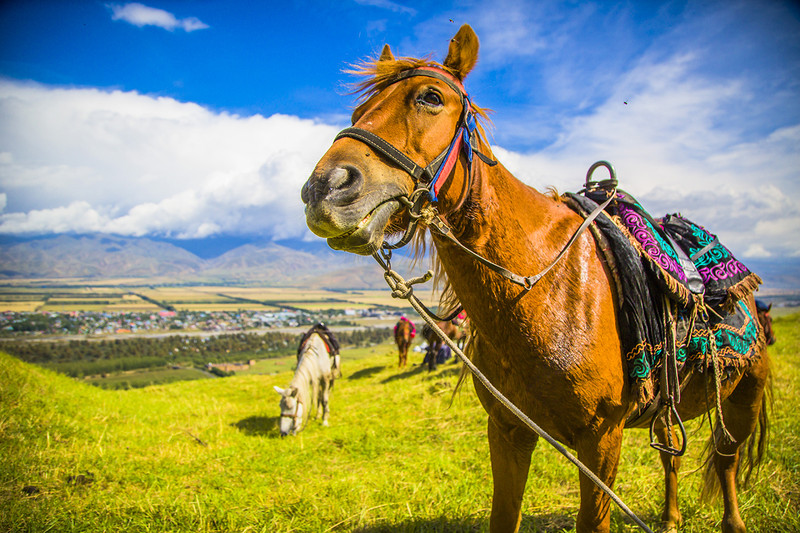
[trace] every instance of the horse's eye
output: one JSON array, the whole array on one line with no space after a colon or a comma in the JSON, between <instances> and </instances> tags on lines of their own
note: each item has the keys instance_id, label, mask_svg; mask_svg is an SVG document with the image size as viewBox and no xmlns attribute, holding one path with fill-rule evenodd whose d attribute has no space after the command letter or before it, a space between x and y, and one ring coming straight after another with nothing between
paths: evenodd
<instances>
[{"instance_id":1,"label":"horse's eye","mask_svg":"<svg viewBox=\"0 0 800 533\"><path fill-rule=\"evenodd\" d=\"M419 102L429 106L438 107L444 105L441 96L436 92L431 90L426 92L419 96L418 101Z\"/></svg>"}]
</instances>

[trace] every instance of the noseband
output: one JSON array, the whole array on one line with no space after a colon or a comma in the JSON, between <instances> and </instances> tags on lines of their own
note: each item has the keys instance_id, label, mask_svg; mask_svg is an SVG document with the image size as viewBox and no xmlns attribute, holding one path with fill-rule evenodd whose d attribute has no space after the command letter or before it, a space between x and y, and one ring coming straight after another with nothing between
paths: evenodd
<instances>
[{"instance_id":1,"label":"noseband","mask_svg":"<svg viewBox=\"0 0 800 533\"><path fill-rule=\"evenodd\" d=\"M346 136L361 141L388 158L412 177L416 186L424 185L428 191L432 202L437 201L440 190L455 166L461 151L465 155L467 163L466 170L469 191L472 185L471 176L471 166L474 152L482 161L492 166L498 163L473 148L472 142L477 128L475 113L462 83L441 69L434 67L421 67L401 72L388 82L388 86L411 77L422 76L434 78L444 82L460 96L462 111L454 137L447 148L437 156L425 167L418 166L413 160L390 143L373 132L357 127L350 127L343 130L337 135L333 142Z\"/></svg>"},{"instance_id":2,"label":"noseband","mask_svg":"<svg viewBox=\"0 0 800 533\"><path fill-rule=\"evenodd\" d=\"M293 420L296 424L299 417L302 423L302 415L299 415L299 408L302 404L301 400L296 400L296 403L293 414L287 414L281 413L281 418L288 418Z\"/></svg>"}]
</instances>

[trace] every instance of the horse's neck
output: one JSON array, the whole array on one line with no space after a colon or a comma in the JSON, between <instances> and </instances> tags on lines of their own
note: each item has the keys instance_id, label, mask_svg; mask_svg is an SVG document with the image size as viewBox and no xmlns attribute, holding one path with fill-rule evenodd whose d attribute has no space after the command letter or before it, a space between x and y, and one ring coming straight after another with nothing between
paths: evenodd
<instances>
[{"instance_id":1,"label":"horse's neck","mask_svg":"<svg viewBox=\"0 0 800 533\"><path fill-rule=\"evenodd\" d=\"M314 383L320 373L320 358L326 351L323 340L318 334L314 334L308 340L301 355L298 365L292 380L289 386L297 389L302 403L306 404L306 409L310 409L310 404L315 391L314 388Z\"/></svg>"},{"instance_id":2,"label":"horse's neck","mask_svg":"<svg viewBox=\"0 0 800 533\"><path fill-rule=\"evenodd\" d=\"M470 199L460 210L445 214L445 219L452 225L456 235L463 244L480 255L521 275L530 275L536 273L526 269L542 269L558 254L571 233L580 223L579 217L564 204L537 191L521 182L500 164L490 168L478 161ZM449 246L439 246L438 250L444 262L453 250L460 263L460 253Z\"/></svg>"},{"instance_id":3,"label":"horse's neck","mask_svg":"<svg viewBox=\"0 0 800 533\"><path fill-rule=\"evenodd\" d=\"M546 353L555 361L559 338L570 335L572 326L571 312L580 310L584 298L596 298L591 294L596 288L588 286L587 279L604 277L603 268L595 256L594 242L587 231L560 262L528 292L480 264L457 247L441 238L435 239L438 254L451 285L478 331L508 343L526 343L529 348ZM562 203L538 192L519 181L500 165L489 168L478 161L471 198L462 209L445 215L461 242L476 253L521 276L535 275L547 266L559 253L573 232L580 226L581 218ZM536 324L537 327L513 327L508 324ZM607 285L601 299L610 295ZM574 360L557 365L572 365Z\"/></svg>"}]
</instances>

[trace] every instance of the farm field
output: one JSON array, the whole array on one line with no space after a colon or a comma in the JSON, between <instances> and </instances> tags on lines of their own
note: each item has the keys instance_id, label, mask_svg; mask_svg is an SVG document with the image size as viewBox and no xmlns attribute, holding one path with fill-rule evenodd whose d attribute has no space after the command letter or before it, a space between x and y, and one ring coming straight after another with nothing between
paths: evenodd
<instances>
[{"instance_id":1,"label":"farm field","mask_svg":"<svg viewBox=\"0 0 800 533\"><path fill-rule=\"evenodd\" d=\"M28 285L7 285L0 287L0 311L25 312L43 311L56 312L90 311L105 312L155 312L163 308L170 308L179 311L227 311L248 310L273 312L286 307L314 312L323 309L396 309L409 307L404 300L392 299L389 290L308 290L301 288L281 288L206 286L180 287L63 285L58 287ZM419 296L428 304L434 304L435 299L430 292L420 291Z\"/></svg>"},{"instance_id":2,"label":"farm field","mask_svg":"<svg viewBox=\"0 0 800 533\"><path fill-rule=\"evenodd\" d=\"M413 353L407 370L396 369L397 357L391 344L343 351L344 377L337 381L332 395L330 428L313 421L297 437L279 438L277 429L278 397L271 387L287 385L292 373L289 368L276 374L240 374L230 378L189 381L128 391L106 391L0 355L0 530L13 532L76 531L297 532L487 532L491 490L491 473L485 433L486 418L469 379L453 398L459 366L447 363L431 374L417 366L423 356ZM775 371L770 449L757 479L739 495L742 515L752 532L791 532L800 530L800 423L793 404L800 393L800 315L775 319L778 342L771 350ZM534 454L524 502L521 532L572 531L579 501L576 469L542 441ZM657 527L663 491L661 466L656 452L648 448L646 430L627 431L615 490L650 527ZM681 472L680 502L687 533L718 532L722 504L705 505L698 501L702 476L700 453L709 431L695 421L689 423L690 445ZM618 509L612 509L612 532L637 531Z\"/></svg>"}]
</instances>

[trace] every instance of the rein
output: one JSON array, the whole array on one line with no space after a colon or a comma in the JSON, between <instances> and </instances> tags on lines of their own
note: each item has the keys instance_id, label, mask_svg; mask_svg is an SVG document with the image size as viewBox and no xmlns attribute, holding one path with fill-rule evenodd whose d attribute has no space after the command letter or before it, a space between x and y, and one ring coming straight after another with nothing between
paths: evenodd
<instances>
[{"instance_id":1,"label":"rein","mask_svg":"<svg viewBox=\"0 0 800 533\"><path fill-rule=\"evenodd\" d=\"M397 298L407 299L411 305L433 330L451 349L465 366L482 385L501 403L524 424L545 440L567 459L577 467L579 471L610 497L609 498L642 530L647 533L653 533L651 529L634 513L627 506L605 483L568 450L531 419L498 390L461 350L456 343L449 338L438 325L436 321L424 305L413 293L413 285L427 281L433 276L430 270L423 276L406 281L401 275L392 269L389 257L386 261L377 253L372 255L385 271L384 276L392 291L392 297ZM390 250L387 255L392 255Z\"/></svg>"},{"instance_id":2,"label":"rein","mask_svg":"<svg viewBox=\"0 0 800 533\"><path fill-rule=\"evenodd\" d=\"M431 203L436 201L442 185L452 172L462 150L466 158L467 192L472 188L471 166L473 153L491 167L498 163L475 150L471 144L477 128L476 120L467 94L460 82L442 70L430 67L422 67L402 72L388 83L395 83L413 76L426 76L442 80L458 94L462 103L462 114L454 137L449 146L425 167L420 167L412 159L375 133L356 127L346 128L337 135L334 141L344 137L354 138L368 145L392 161L411 176L416 187L412 195L397 198L408 208L410 221L400 241L394 244L383 243L379 252L374 252L373 257L384 270L384 278L391 289L393 297L407 299L414 309L450 348L473 375L492 395L529 428L544 439L578 468L580 472L604 492L645 532L653 533L601 479L501 393L442 330L436 322L443 320L435 315L414 295L412 285L429 281L433 274L430 270L424 275L407 281L390 267L392 251L409 243L420 223L424 222L433 232L445 239L494 272L528 291L560 261L585 230L615 197L617 181L613 167L607 161L600 161L592 165L587 173L585 191L605 191L608 198L586 218L553 261L537 274L530 276L516 274L469 249L458 240ZM607 167L611 179L599 182L591 181L592 172L601 166ZM459 305L453 316L461 311Z\"/></svg>"}]
</instances>

